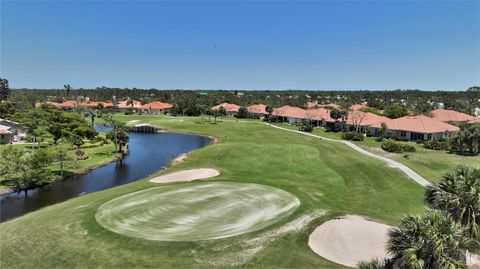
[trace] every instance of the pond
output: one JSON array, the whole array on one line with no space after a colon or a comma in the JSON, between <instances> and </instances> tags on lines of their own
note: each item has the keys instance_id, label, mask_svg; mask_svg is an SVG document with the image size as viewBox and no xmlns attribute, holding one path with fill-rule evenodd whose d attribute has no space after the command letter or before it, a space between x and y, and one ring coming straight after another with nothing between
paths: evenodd
<instances>
[{"instance_id":1,"label":"pond","mask_svg":"<svg viewBox=\"0 0 480 269\"><path fill-rule=\"evenodd\" d=\"M77 175L63 181L52 184L47 187L40 187L28 191L26 196L24 192L10 194L1 196L1 202L0 221L4 221L19 216L46 206L67 200L84 194L103 190L145 178L153 174L168 165L172 159L184 153L206 146L212 141L207 137L192 135L167 133L163 134L129 133L130 138L129 147L129 152L122 161L113 162L105 166L100 167L85 174ZM106 129L97 128L100 132Z\"/></svg>"}]
</instances>

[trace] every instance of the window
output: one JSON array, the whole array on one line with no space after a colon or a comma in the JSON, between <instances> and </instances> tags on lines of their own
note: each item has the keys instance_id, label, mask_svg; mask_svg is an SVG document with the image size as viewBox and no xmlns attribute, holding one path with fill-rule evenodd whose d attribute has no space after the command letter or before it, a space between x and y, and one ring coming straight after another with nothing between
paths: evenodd
<instances>
[{"instance_id":1,"label":"window","mask_svg":"<svg viewBox=\"0 0 480 269\"><path fill-rule=\"evenodd\" d=\"M406 131L401 131L400 134L401 137L406 137Z\"/></svg>"}]
</instances>

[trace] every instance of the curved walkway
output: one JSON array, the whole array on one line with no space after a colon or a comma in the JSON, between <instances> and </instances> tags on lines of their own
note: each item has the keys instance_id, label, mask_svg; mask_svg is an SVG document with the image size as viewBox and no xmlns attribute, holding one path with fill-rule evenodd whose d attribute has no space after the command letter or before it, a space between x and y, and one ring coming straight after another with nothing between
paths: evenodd
<instances>
[{"instance_id":1,"label":"curved walkway","mask_svg":"<svg viewBox=\"0 0 480 269\"><path fill-rule=\"evenodd\" d=\"M337 142L342 143L363 154L374 158L379 159L387 163L391 168L397 168L401 170L408 176L412 179L419 184L424 187L431 183L414 171L403 164L388 158L375 154L363 149L352 142L334 139L324 137L296 130L293 130L277 126L270 124L264 123L271 127L287 131L293 132L312 137L322 139L329 141Z\"/></svg>"}]
</instances>

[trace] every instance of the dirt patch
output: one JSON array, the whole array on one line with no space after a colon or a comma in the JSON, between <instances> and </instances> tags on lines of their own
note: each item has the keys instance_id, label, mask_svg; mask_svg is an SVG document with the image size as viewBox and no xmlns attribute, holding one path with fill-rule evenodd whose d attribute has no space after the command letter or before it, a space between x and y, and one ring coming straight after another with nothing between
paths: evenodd
<instances>
[{"instance_id":1,"label":"dirt patch","mask_svg":"<svg viewBox=\"0 0 480 269\"><path fill-rule=\"evenodd\" d=\"M201 168L197 169L193 169L185 170L164 175L151 179L150 182L157 183L162 183L183 182L187 182L195 180L204 179L215 177L221 174L217 170L209 168Z\"/></svg>"},{"instance_id":2,"label":"dirt patch","mask_svg":"<svg viewBox=\"0 0 480 269\"><path fill-rule=\"evenodd\" d=\"M170 162L170 166L174 166L185 161L186 159L187 157L188 159L188 154L186 153L184 154L182 154L177 157Z\"/></svg>"},{"instance_id":3,"label":"dirt patch","mask_svg":"<svg viewBox=\"0 0 480 269\"><path fill-rule=\"evenodd\" d=\"M372 259L382 259L387 257L386 245L388 238L388 232L391 228L391 226L367 220L359 216L346 216L344 217L327 221L315 229L309 238L309 246L314 252L328 260L350 267L355 267L360 261L368 261Z\"/></svg>"}]
</instances>

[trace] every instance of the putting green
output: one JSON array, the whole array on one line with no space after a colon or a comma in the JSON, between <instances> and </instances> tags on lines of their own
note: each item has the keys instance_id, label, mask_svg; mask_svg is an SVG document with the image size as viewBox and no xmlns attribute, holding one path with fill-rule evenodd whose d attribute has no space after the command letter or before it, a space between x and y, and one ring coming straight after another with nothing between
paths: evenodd
<instances>
[{"instance_id":1,"label":"putting green","mask_svg":"<svg viewBox=\"0 0 480 269\"><path fill-rule=\"evenodd\" d=\"M107 229L119 234L150 240L167 241L191 241L217 239L234 236L262 229L293 213L301 203L294 195L282 190L264 185L227 182L208 182L206 183L189 183L156 187L132 193L118 197L100 206L97 211L95 217L98 223Z\"/></svg>"}]
</instances>

